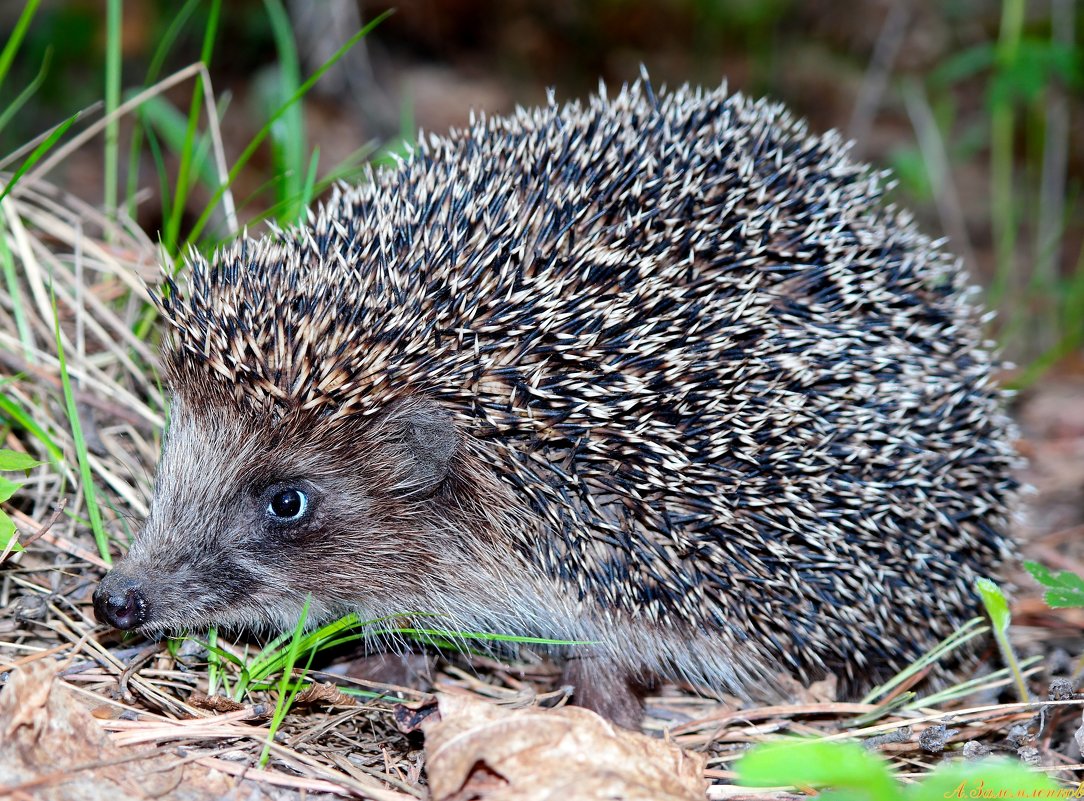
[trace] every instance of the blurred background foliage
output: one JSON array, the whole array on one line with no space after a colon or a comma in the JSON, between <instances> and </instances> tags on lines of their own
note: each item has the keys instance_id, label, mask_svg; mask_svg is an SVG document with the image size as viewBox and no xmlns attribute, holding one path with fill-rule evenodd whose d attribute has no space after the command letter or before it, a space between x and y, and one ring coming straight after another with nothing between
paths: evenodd
<instances>
[{"instance_id":1,"label":"blurred background foliage","mask_svg":"<svg viewBox=\"0 0 1084 801\"><path fill-rule=\"evenodd\" d=\"M0 32L6 42L29 4L34 12L0 89L0 112L30 88L34 91L0 131L0 153L7 153L107 96L107 60L119 54L121 100L206 56L229 165L265 128L267 135L238 166L233 186L241 221L290 220L334 178L356 179L364 163L409 143L418 127L437 132L466 123L470 109L500 114L519 104L543 103L549 86L564 100L634 79L644 63L656 84L728 82L731 89L782 100L818 130L838 128L855 141L855 155L896 172L894 200L913 209L928 233L947 236L1000 313L995 332L1024 367L1015 378L1024 385L1053 364L1077 364L1084 333L1084 8L1073 0L745 0L408 0L362 3L351 0L143 0L44 0L38 3L5 2L0 9ZM228 236L220 213L200 223L219 186L193 80L186 80L147 102L120 121L120 161L111 167L98 137L64 159L50 179L94 204L109 204L107 172L120 188L120 206L173 255L190 234L205 247ZM362 25L393 11L334 64L298 105L286 102ZM120 15L111 33L108 8Z\"/></svg>"}]
</instances>

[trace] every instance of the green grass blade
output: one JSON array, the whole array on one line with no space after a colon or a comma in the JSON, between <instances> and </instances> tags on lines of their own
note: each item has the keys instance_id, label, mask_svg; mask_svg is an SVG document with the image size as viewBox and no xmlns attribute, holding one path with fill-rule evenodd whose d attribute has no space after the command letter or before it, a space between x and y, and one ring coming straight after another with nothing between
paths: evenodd
<instances>
[{"instance_id":1,"label":"green grass blade","mask_svg":"<svg viewBox=\"0 0 1084 801\"><path fill-rule=\"evenodd\" d=\"M860 703L867 704L875 703L878 699L886 696L917 673L938 661L941 657L958 648L970 640L987 632L988 628L982 624L982 619L977 617L969 620L945 638L920 658L898 673L885 683L872 689L861 699Z\"/></svg>"},{"instance_id":2,"label":"green grass blade","mask_svg":"<svg viewBox=\"0 0 1084 801\"><path fill-rule=\"evenodd\" d=\"M164 64L179 34L199 4L200 0L187 0L184 4L172 17L169 25L159 40L148 66L147 73L143 84L149 87L156 82Z\"/></svg>"},{"instance_id":3,"label":"green grass blade","mask_svg":"<svg viewBox=\"0 0 1084 801\"><path fill-rule=\"evenodd\" d=\"M990 198L996 261L995 275L989 293L990 306L997 307L1006 297L1014 272L1016 234L1013 151L1015 135L1015 112L1011 95L1005 92L992 93L990 117ZM997 73L1004 75L1015 69L1024 20L1024 0L1003 0L1001 26L996 52Z\"/></svg>"},{"instance_id":4,"label":"green grass blade","mask_svg":"<svg viewBox=\"0 0 1084 801\"><path fill-rule=\"evenodd\" d=\"M24 308L13 255L8 244L8 229L0 217L0 265L2 265L13 314L23 351L23 356L28 362L32 359L33 345L33 338Z\"/></svg>"},{"instance_id":5,"label":"green grass blade","mask_svg":"<svg viewBox=\"0 0 1084 801\"><path fill-rule=\"evenodd\" d=\"M887 715L893 713L907 705L915 699L917 693L906 691L877 706L871 711L857 716L848 720L848 726L856 728L862 728L867 726Z\"/></svg>"},{"instance_id":6,"label":"green grass blade","mask_svg":"<svg viewBox=\"0 0 1084 801\"><path fill-rule=\"evenodd\" d=\"M196 637L188 637L198 643L212 654L222 663L228 662L240 668L244 668L247 663L243 660L218 646L217 630L213 626L209 631L208 636L208 640L204 641Z\"/></svg>"},{"instance_id":7,"label":"green grass blade","mask_svg":"<svg viewBox=\"0 0 1084 801\"><path fill-rule=\"evenodd\" d=\"M105 73L105 113L107 117L115 113L120 101L121 64L122 40L121 42L122 0L107 0L106 30L107 34ZM115 218L118 185L119 127L119 118L113 118L108 124L104 132L105 144L103 172L104 194L104 204L107 215Z\"/></svg>"},{"instance_id":8,"label":"green grass blade","mask_svg":"<svg viewBox=\"0 0 1084 801\"><path fill-rule=\"evenodd\" d=\"M292 103L271 128L272 155L275 173L282 176L279 199L287 201L283 222L294 222L298 216L305 162L306 145L303 110L301 103ZM301 82L299 61L292 26L286 11L280 0L264 0L278 55L278 81L272 94L275 104L279 104L296 93Z\"/></svg>"},{"instance_id":9,"label":"green grass blade","mask_svg":"<svg viewBox=\"0 0 1084 801\"><path fill-rule=\"evenodd\" d=\"M141 112L146 122L154 128L167 148L176 153L182 153L187 146L190 126L190 118L186 118L173 104L161 97L148 98L142 105ZM193 176L197 176L199 180L213 190L217 184L217 174L213 162L207 157L209 146L206 136L197 135L195 139L195 150L190 159L187 180L190 184Z\"/></svg>"},{"instance_id":10,"label":"green grass blade","mask_svg":"<svg viewBox=\"0 0 1084 801\"><path fill-rule=\"evenodd\" d=\"M1063 285L1057 293L1062 300L1059 312L1059 322L1062 333L1058 341L1032 361L1015 377L1007 383L1009 389L1020 390L1029 388L1050 369L1079 350L1084 343L1084 247L1082 247L1076 264L1067 281Z\"/></svg>"},{"instance_id":11,"label":"green grass blade","mask_svg":"<svg viewBox=\"0 0 1084 801\"><path fill-rule=\"evenodd\" d=\"M168 219L172 208L169 187L170 182L160 142L155 130L148 122L144 129L147 139L147 145L154 163L159 185L159 196L161 199L163 218ZM137 327L136 332L140 339L145 339L149 328L143 331ZM148 307L153 308L153 304L148 304Z\"/></svg>"},{"instance_id":12,"label":"green grass blade","mask_svg":"<svg viewBox=\"0 0 1084 801\"><path fill-rule=\"evenodd\" d=\"M150 62L143 85L148 88L154 84L178 36L198 4L199 0L187 0L178 12L173 16L169 25L161 37ZM126 195L128 199L128 216L134 220L136 215L136 197L139 184L140 155L142 151L143 125L142 121L132 129L129 153L128 181Z\"/></svg>"},{"instance_id":13,"label":"green grass blade","mask_svg":"<svg viewBox=\"0 0 1084 801\"><path fill-rule=\"evenodd\" d=\"M208 632L208 665L207 669L208 679L208 695L212 696L216 693L218 682L218 678L221 672L221 668L219 658L216 653L217 647L217 629L213 627Z\"/></svg>"},{"instance_id":14,"label":"green grass blade","mask_svg":"<svg viewBox=\"0 0 1084 801\"><path fill-rule=\"evenodd\" d=\"M22 42L31 21L41 0L28 0L25 5L3 49L0 53L0 85L5 78L18 49Z\"/></svg>"},{"instance_id":15,"label":"green grass blade","mask_svg":"<svg viewBox=\"0 0 1084 801\"><path fill-rule=\"evenodd\" d=\"M10 121L18 112L31 96L35 94L47 75L52 55L52 47L47 47L44 54L41 67L35 77L19 94L0 115L0 131L2 131Z\"/></svg>"},{"instance_id":16,"label":"green grass blade","mask_svg":"<svg viewBox=\"0 0 1084 801\"><path fill-rule=\"evenodd\" d=\"M980 689L985 690L1000 681L1013 682L1013 677L1009 668L1002 668L989 674L971 679L938 691L927 696L917 698L903 707L903 711L926 709L936 709L948 703L964 697ZM1020 669L1025 672L1043 660L1043 656L1037 655L1020 661Z\"/></svg>"},{"instance_id":17,"label":"green grass blade","mask_svg":"<svg viewBox=\"0 0 1084 801\"><path fill-rule=\"evenodd\" d=\"M1065 326L1065 332L1055 344L1035 358L1014 377L1005 383L1007 389L1018 391L1029 389L1049 370L1078 351L1084 343L1084 309L1076 322Z\"/></svg>"},{"instance_id":18,"label":"green grass blade","mask_svg":"<svg viewBox=\"0 0 1084 801\"><path fill-rule=\"evenodd\" d=\"M299 686L295 686L292 692L288 692L290 680L292 676L294 667L301 652L301 644L311 600L311 595L305 600L288 649L278 688L278 698L273 716L269 726L268 738L260 757L259 763L262 767L267 763L270 753L270 746L298 691Z\"/></svg>"},{"instance_id":19,"label":"green grass blade","mask_svg":"<svg viewBox=\"0 0 1084 801\"><path fill-rule=\"evenodd\" d=\"M327 186L336 181L354 178L363 173L369 165L374 153L378 152L379 148L375 141L370 141L353 151L332 168L324 177L318 181L317 187Z\"/></svg>"},{"instance_id":20,"label":"green grass blade","mask_svg":"<svg viewBox=\"0 0 1084 801\"><path fill-rule=\"evenodd\" d=\"M171 213L166 222L163 239L167 252L175 256L178 252L175 246L179 238L180 225L189 190L190 166L203 97L203 83L197 80L194 84L188 115L186 133L182 149ZM201 60L205 66L209 66L214 47L221 7L221 0L213 0L205 29L201 53ZM213 207L217 200L209 204Z\"/></svg>"},{"instance_id":21,"label":"green grass blade","mask_svg":"<svg viewBox=\"0 0 1084 801\"><path fill-rule=\"evenodd\" d=\"M0 194L0 200L4 199L12 190L24 174L29 170L44 156L80 117L80 113L76 113L60 124L40 143L13 174Z\"/></svg>"},{"instance_id":22,"label":"green grass blade","mask_svg":"<svg viewBox=\"0 0 1084 801\"><path fill-rule=\"evenodd\" d=\"M104 528L90 466L87 448L73 393L62 340L58 310L53 296L52 305L54 320L54 332L66 410L72 432L90 525L94 535L100 555L107 564L112 564L107 535Z\"/></svg>"},{"instance_id":23,"label":"green grass blade","mask_svg":"<svg viewBox=\"0 0 1084 801\"><path fill-rule=\"evenodd\" d=\"M524 644L557 645L589 645L590 641L578 641L526 636L494 634L485 632L461 631L408 627L398 627L394 629L389 629L387 633L402 634L424 638L429 637L439 637L454 642L464 639L471 640L501 642Z\"/></svg>"},{"instance_id":24,"label":"green grass blade","mask_svg":"<svg viewBox=\"0 0 1084 801\"><path fill-rule=\"evenodd\" d=\"M298 89L271 117L249 143L230 170L227 181L216 190L185 241L185 247L197 241L221 198L270 132L271 126L309 91L315 83L359 41L391 14L390 10L381 14L366 25L346 42L319 68Z\"/></svg>"}]
</instances>

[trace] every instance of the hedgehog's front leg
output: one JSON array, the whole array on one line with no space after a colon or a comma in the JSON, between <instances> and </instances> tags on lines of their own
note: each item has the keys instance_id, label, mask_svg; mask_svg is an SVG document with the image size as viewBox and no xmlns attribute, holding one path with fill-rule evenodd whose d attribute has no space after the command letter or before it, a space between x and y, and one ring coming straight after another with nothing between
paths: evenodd
<instances>
[{"instance_id":1,"label":"hedgehog's front leg","mask_svg":"<svg viewBox=\"0 0 1084 801\"><path fill-rule=\"evenodd\" d=\"M654 683L610 663L586 656L569 658L566 662L562 677L563 683L573 687L573 699L575 704L595 712L618 726L635 730L640 728L644 714L644 697Z\"/></svg>"}]
</instances>

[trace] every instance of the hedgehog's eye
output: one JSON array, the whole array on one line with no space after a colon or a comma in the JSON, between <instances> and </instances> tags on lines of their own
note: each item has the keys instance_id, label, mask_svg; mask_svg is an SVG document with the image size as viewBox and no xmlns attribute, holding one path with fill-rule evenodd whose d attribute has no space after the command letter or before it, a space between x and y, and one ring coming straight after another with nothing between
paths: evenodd
<instances>
[{"instance_id":1,"label":"hedgehog's eye","mask_svg":"<svg viewBox=\"0 0 1084 801\"><path fill-rule=\"evenodd\" d=\"M290 522L300 520L308 510L309 502L307 494L300 490L293 488L285 488L276 491L271 497L266 510L269 517L279 522Z\"/></svg>"}]
</instances>

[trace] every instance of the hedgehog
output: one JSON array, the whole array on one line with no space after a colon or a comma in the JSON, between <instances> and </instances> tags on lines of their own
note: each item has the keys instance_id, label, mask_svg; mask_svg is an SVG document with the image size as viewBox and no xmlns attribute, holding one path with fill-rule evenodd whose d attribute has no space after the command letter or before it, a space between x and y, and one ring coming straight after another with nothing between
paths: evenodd
<instances>
[{"instance_id":1,"label":"hedgehog","mask_svg":"<svg viewBox=\"0 0 1084 801\"><path fill-rule=\"evenodd\" d=\"M912 662L976 611L972 583L1014 556L1008 525L1017 488L1013 430L993 375L998 365L960 262L885 199L890 177L852 159L838 133L814 134L780 105L717 89L654 90L645 76L614 95L536 108L501 116L472 115L467 128L420 138L411 154L334 193L297 226L235 241L206 259L192 253L183 272L152 295L171 332L162 357L172 410L146 525L94 594L99 620L152 634L209 626L289 628L306 608L309 624L356 612L363 621L426 615L429 627L550 639L577 702L628 726L640 719L643 687L667 679L748 697L769 692L782 673L804 682L834 675L845 692L857 692Z\"/></svg>"}]
</instances>

